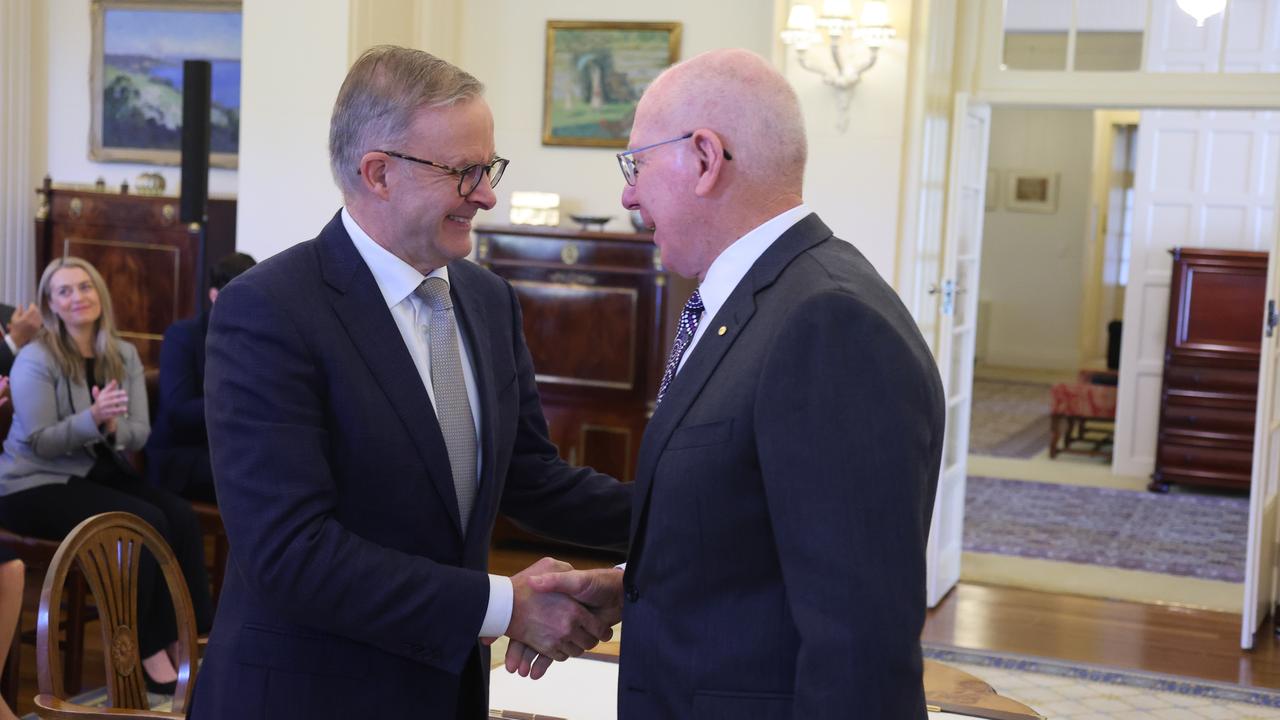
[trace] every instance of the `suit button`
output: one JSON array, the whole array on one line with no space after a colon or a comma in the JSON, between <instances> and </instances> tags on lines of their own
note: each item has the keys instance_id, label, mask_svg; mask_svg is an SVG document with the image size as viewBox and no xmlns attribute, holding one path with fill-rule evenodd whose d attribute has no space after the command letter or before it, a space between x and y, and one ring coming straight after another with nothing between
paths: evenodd
<instances>
[{"instance_id":1,"label":"suit button","mask_svg":"<svg viewBox=\"0 0 1280 720\"><path fill-rule=\"evenodd\" d=\"M638 601L640 596L637 588L633 585L627 585L625 589L625 597L627 601L634 603Z\"/></svg>"}]
</instances>

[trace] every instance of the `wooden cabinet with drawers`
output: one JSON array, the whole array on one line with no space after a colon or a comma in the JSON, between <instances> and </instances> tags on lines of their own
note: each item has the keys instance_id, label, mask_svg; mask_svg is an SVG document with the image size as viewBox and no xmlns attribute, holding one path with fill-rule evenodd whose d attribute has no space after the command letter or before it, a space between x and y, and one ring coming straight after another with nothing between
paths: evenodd
<instances>
[{"instance_id":1,"label":"wooden cabinet with drawers","mask_svg":"<svg viewBox=\"0 0 1280 720\"><path fill-rule=\"evenodd\" d=\"M1155 470L1149 488L1163 493L1174 482L1246 490L1250 484L1262 323L1264 317L1267 253L1178 248L1173 250L1173 263Z\"/></svg>"},{"instance_id":2,"label":"wooden cabinet with drawers","mask_svg":"<svg viewBox=\"0 0 1280 720\"><path fill-rule=\"evenodd\" d=\"M121 335L136 346L146 367L158 367L160 346L164 330L172 323L200 312L207 292L206 269L201 267L201 228L180 222L178 197L128 194L57 187L46 177L35 222L37 282L47 263L65 253L87 259L100 271L111 293L116 322ZM209 265L235 250L236 200L210 198L204 243Z\"/></svg>"},{"instance_id":3,"label":"wooden cabinet with drawers","mask_svg":"<svg viewBox=\"0 0 1280 720\"><path fill-rule=\"evenodd\" d=\"M483 226L476 228L478 262L508 280L516 291L522 308L525 334L537 375L538 386L551 435L562 456L573 463L587 465L626 481L632 479L645 426L653 409L658 385L680 309L695 285L665 270L649 233L594 232L531 226Z\"/></svg>"}]
</instances>

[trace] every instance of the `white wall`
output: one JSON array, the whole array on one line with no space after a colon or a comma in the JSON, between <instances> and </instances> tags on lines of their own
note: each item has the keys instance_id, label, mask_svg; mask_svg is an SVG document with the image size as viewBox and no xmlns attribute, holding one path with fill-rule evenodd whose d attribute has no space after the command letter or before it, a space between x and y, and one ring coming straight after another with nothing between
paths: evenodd
<instances>
[{"instance_id":1,"label":"white wall","mask_svg":"<svg viewBox=\"0 0 1280 720\"><path fill-rule=\"evenodd\" d=\"M329 170L327 148L329 119L337 91L349 65L350 5L348 0L245 0L243 7L243 23L240 158L240 185L237 222L237 249L260 260L292 245L315 236L342 202Z\"/></svg>"},{"instance_id":2,"label":"white wall","mask_svg":"<svg viewBox=\"0 0 1280 720\"><path fill-rule=\"evenodd\" d=\"M771 59L775 46L775 3L771 0L705 0L694 4L683 0L655 0L642 4L588 0L546 0L537 4L516 0L468 0L463 8L459 63L485 82L495 115L498 152L514 161L498 190L499 204L482 222L505 222L512 190L537 190L561 193L563 218L575 212L614 216L608 228L623 231L631 229L619 200L623 184L612 150L541 145L542 92L545 55L545 24L548 19L664 21L683 22L682 59L714 48L743 47ZM882 50L877 65L854 92L849 129L843 134L836 132L835 96L818 76L789 65L784 71L801 96L810 142L810 159L805 182L806 200L840 236L858 246L887 278L894 278L906 87L906 42L898 39ZM900 38L908 35L909 1L890 2L892 16Z\"/></svg>"},{"instance_id":3,"label":"white wall","mask_svg":"<svg viewBox=\"0 0 1280 720\"><path fill-rule=\"evenodd\" d=\"M614 216L607 229L626 232L632 229L619 200L624 184L614 156L618 149L541 145L546 33L547 19L571 20L677 21L683 23L680 56L684 60L709 49L741 46L769 58L771 50L772 4L769 0L722 0L695 2L684 0L651 0L645 3L601 2L597 0L546 0L534 3L523 0L468 0L463 6L459 63L487 85L487 98L495 114L497 151L513 161L497 191L499 205L480 222L506 222L511 191L534 190L560 193L562 216L566 225L570 213Z\"/></svg>"},{"instance_id":4,"label":"white wall","mask_svg":"<svg viewBox=\"0 0 1280 720\"><path fill-rule=\"evenodd\" d=\"M45 136L47 159L44 167L38 168L41 176L47 171L56 183L91 183L101 176L109 188L118 188L125 179L133 186L138 175L144 172L159 172L166 177L167 194L177 195L180 173L176 166L157 166L129 163L101 163L88 160L90 125L90 82L91 26L89 0L43 0L38 4L45 9L47 21L43 24L47 37L37 45L43 51L34 61L47 67L47 98L44 105L33 113L33 125L48 128ZM235 196L237 190L237 174L235 170L211 169L209 181L210 194Z\"/></svg>"},{"instance_id":5,"label":"white wall","mask_svg":"<svg viewBox=\"0 0 1280 720\"><path fill-rule=\"evenodd\" d=\"M1059 111L996 108L992 114L989 168L1000 175L997 209L987 212L983 242L980 300L991 315L985 321L985 362L991 365L1071 369L1080 365L1079 314L1083 296L1082 273L1086 247L1093 119L1091 110ZM1011 169L1055 171L1059 179L1057 212L1049 214L1010 211L1004 202Z\"/></svg>"},{"instance_id":6,"label":"white wall","mask_svg":"<svg viewBox=\"0 0 1280 720\"><path fill-rule=\"evenodd\" d=\"M683 23L681 58L719 47L743 47L772 58L775 48L775 0L653 0L643 5L595 0L545 0L536 4L519 0L418 0L414 23L423 48L450 58L485 82L496 119L496 149L513 162L498 190L498 206L480 218L482 223L505 223L512 190L537 190L561 193L563 217L579 212L615 216L609 229L630 230L619 200L623 182L611 149L544 146L540 143L546 24L548 19L674 21ZM261 258L313 235L340 201L325 164L328 119L334 97L357 45L383 39L368 12L411 14L402 7L389 8L353 0L246 0L242 100L239 247ZM878 64L854 93L849 131L836 133L835 98L819 77L795 68L786 71L801 97L810 134L810 163L806 178L806 198L836 232L859 247L888 279L894 275L905 107L906 45L901 38L882 50ZM889 4L900 37L907 37L910 0L895 0ZM298 34L296 18L307 16L307 34ZM457 31L442 34L442 25Z\"/></svg>"},{"instance_id":7,"label":"white wall","mask_svg":"<svg viewBox=\"0 0 1280 720\"><path fill-rule=\"evenodd\" d=\"M897 276L896 270L901 184L903 173L908 77L907 61L911 3L907 0L889 0L890 16L898 37L881 49L876 65L865 74L853 92L848 130L837 132L836 96L819 75L801 69L788 51L785 73L801 98L809 141L809 161L805 177L805 200L839 236L855 245L891 284ZM820 48L809 51L812 62L826 68L828 62Z\"/></svg>"}]
</instances>

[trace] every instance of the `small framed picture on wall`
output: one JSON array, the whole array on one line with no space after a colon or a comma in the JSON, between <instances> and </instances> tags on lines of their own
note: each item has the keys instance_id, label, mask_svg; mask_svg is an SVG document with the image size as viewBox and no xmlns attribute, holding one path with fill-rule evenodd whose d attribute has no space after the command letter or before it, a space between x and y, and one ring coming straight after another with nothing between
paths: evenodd
<instances>
[{"instance_id":1,"label":"small framed picture on wall","mask_svg":"<svg viewBox=\"0 0 1280 720\"><path fill-rule=\"evenodd\" d=\"M638 101L644 90L660 73L679 59L682 25L678 22L564 21L547 21L545 80L543 102L543 145L556 145L625 148Z\"/></svg>"},{"instance_id":2,"label":"small framed picture on wall","mask_svg":"<svg viewBox=\"0 0 1280 720\"><path fill-rule=\"evenodd\" d=\"M1058 176L1056 172L1033 170L1009 170L1007 174L1005 186L1005 208L1011 211L1051 214L1057 212Z\"/></svg>"}]
</instances>

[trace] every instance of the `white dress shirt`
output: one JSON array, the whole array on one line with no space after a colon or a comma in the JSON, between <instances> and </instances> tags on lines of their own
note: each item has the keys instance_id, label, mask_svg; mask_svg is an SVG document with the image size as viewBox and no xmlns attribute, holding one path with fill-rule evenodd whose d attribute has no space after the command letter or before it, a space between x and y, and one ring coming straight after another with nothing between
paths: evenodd
<instances>
[{"instance_id":1,"label":"white dress shirt","mask_svg":"<svg viewBox=\"0 0 1280 720\"><path fill-rule=\"evenodd\" d=\"M691 354L694 348L706 331L712 320L731 294L757 260L778 238L795 224L813 211L803 203L781 213L753 229L725 249L712 263L698 289L704 308L698 327L690 343L684 352L677 370L677 374Z\"/></svg>"},{"instance_id":2,"label":"white dress shirt","mask_svg":"<svg viewBox=\"0 0 1280 720\"><path fill-rule=\"evenodd\" d=\"M426 276L374 241L356 222L344 206L341 212L342 222L356 249L369 268L408 349L425 388L434 406L435 400L430 370L429 325L433 309L414 292L426 277L439 277L449 282L448 267L437 268ZM513 604L513 590L510 577L489 575L490 587L489 602L479 637L496 637L505 634L510 622ZM478 391L470 350L459 323L455 323L461 357L464 380L477 435L477 483L482 469L481 444L479 438L481 418Z\"/></svg>"}]
</instances>

